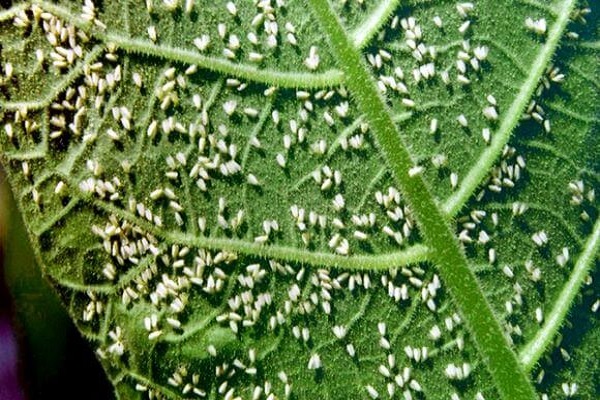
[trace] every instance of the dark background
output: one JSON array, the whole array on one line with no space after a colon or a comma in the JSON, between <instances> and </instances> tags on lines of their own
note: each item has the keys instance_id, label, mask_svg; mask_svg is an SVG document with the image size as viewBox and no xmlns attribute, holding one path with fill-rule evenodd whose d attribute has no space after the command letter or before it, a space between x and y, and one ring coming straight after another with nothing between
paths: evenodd
<instances>
[{"instance_id":1,"label":"dark background","mask_svg":"<svg viewBox=\"0 0 600 400\"><path fill-rule=\"evenodd\" d=\"M0 168L0 400L71 399L113 399L114 395L111 386L94 354L92 346L83 340L70 320L53 290L42 277L40 269L34 259L20 215L16 209L4 174Z\"/></svg>"}]
</instances>

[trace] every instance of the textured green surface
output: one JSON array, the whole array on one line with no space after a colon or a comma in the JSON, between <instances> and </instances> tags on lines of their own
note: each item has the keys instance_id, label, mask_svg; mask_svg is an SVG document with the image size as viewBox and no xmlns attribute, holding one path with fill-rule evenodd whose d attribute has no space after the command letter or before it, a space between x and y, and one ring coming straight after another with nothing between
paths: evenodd
<instances>
[{"instance_id":1,"label":"textured green surface","mask_svg":"<svg viewBox=\"0 0 600 400\"><path fill-rule=\"evenodd\" d=\"M578 385L573 397L592 398L598 395L598 293L593 280L599 248L598 191L598 11L575 1L479 1L474 4L445 2L351 1L236 2L235 13L225 2L152 1L56 2L18 3L0 13L0 151L38 258L81 331L98 349L98 355L120 398L294 398L298 399L411 398L534 398L533 390L558 398ZM547 21L547 30L538 33L527 28L526 19ZM211 42L203 51L193 42L206 34ZM454 366L471 370L466 377L457 376ZM562 328L572 318L581 329Z\"/></svg>"}]
</instances>

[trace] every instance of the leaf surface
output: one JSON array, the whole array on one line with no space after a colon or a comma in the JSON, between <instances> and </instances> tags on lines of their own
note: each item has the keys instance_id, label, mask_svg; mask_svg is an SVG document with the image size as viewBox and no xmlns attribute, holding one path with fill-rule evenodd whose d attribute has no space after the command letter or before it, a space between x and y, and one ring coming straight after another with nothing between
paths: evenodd
<instances>
[{"instance_id":1,"label":"leaf surface","mask_svg":"<svg viewBox=\"0 0 600 400\"><path fill-rule=\"evenodd\" d=\"M214 2L145 1L21 2L0 12L0 79L1 157L40 262L83 335L96 346L98 357L121 398L433 398L535 398L533 393L595 397L598 372L592 361L598 344L597 324L598 294L593 283L600 239L598 216L598 31L597 11L575 1L479 1L474 4L437 1L323 2ZM564 330L570 320L581 322L582 330ZM575 337L560 344L561 332Z\"/></svg>"}]
</instances>

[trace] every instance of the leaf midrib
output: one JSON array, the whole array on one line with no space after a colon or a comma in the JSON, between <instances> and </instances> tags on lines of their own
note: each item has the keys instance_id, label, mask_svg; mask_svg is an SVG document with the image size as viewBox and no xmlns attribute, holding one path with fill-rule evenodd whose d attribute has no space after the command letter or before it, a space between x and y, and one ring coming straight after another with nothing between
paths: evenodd
<instances>
[{"instance_id":1,"label":"leaf midrib","mask_svg":"<svg viewBox=\"0 0 600 400\"><path fill-rule=\"evenodd\" d=\"M408 171L413 167L414 163L391 117L389 109L377 89L360 54L351 44L347 34L327 1L309 0L312 10L331 46L345 74L347 86L353 94L359 109L366 116L378 144L404 196L414 213L427 242L432 249L433 261L437 264L440 274L448 287L472 334L477 347L483 358L501 396L506 400L535 399L535 392L531 383L522 370L474 275L468 266L466 258L444 214L438 207L421 176L409 176Z\"/></svg>"}]
</instances>

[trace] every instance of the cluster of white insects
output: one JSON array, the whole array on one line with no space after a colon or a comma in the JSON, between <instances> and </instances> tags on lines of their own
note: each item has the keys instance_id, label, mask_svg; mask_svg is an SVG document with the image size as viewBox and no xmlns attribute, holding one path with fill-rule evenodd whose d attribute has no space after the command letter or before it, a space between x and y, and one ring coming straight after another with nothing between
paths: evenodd
<instances>
[{"instance_id":1,"label":"cluster of white insects","mask_svg":"<svg viewBox=\"0 0 600 400\"><path fill-rule=\"evenodd\" d=\"M36 49L37 64L51 65L59 77L78 69L81 79L73 79L50 103L48 139L55 144L71 140L89 146L106 141L116 147L126 145L138 130L149 142L174 135L192 144L165 156L159 171L163 183L134 196L122 174L133 171L138 160L122 159L118 171L106 171L101 159L75 159L85 166L86 176L78 181L59 178L50 194L64 201L75 190L80 195L120 209L121 214L109 212L105 222L91 227L109 261L101 267L102 278L117 285L122 308L149 305L154 310L139 321L150 343L185 334L189 307L198 295L224 302L213 322L239 336L263 324L270 333L285 329L302 345L310 347L305 362L309 371L327 369L327 356L312 348L311 328L306 317L320 313L330 317L335 314L336 300L344 293L379 291L398 307L407 307L414 298L441 322L431 325L427 333L428 345L407 343L396 353L395 335L382 320L375 328L382 363L376 369L383 379L361 388L369 398L417 398L424 389L413 369L448 348L465 349L460 316L443 308L436 297L443 289L439 277L418 267L395 269L379 274L314 269L275 261L242 262L237 251L212 251L176 242L166 244L152 232L158 228L192 230L205 237L223 236L266 247L284 242L289 233L305 245L340 257L363 253L363 244L382 243L393 247L410 245L418 235L416 222L397 187L377 184L369 195L371 210L355 209L354 199L345 196L346 174L329 157L337 151L359 154L372 148L368 124L359 118L346 88L293 91L295 113L276 108L279 88L268 86L261 90L273 109L245 103L244 93L257 88L232 76L209 89L194 87L201 72L196 65L166 67L150 82L145 71L127 69L116 44L95 47L89 34L35 4L13 18L15 28L41 27L50 50ZM469 39L476 5L465 1L455 6L462 23L456 28L462 37L451 65L444 65L439 56L440 49L426 41L425 28L413 17L393 17L388 28L399 33L415 67L407 71L396 65L394 51L382 47L365 55L381 93L407 110L419 110L418 84L433 82L464 87L476 84L477 75L485 69L490 49ZM244 61L261 66L282 46L301 50L299 64L308 71L321 71L322 46L302 44L302 30L282 16L283 0L256 0L246 37L235 34L243 14L240 2L227 1L215 31L202 33L188 44L202 54L216 54L232 62ZM294 153L307 150L319 163L305 173L308 178L300 187L315 190L325 200L315 208L291 201L288 213L274 214L256 224L239 202L217 191L221 184L238 178L251 190L267 190L270 177L247 167L248 154L266 154L276 174L294 172ZM219 395L228 400L243 398L234 384L241 374L251 386L249 398L275 400L293 395L292 375L280 370L273 382L264 376L256 348L247 349L247 356L223 360L219 349L210 343L205 350L216 365L213 378ZM466 246L485 246L489 264L497 264L493 232L488 232L484 225L499 226L499 214L476 209L457 219L459 240ZM427 131L433 135L449 130L468 129L476 117L487 124L480 132L484 143L489 146L502 110L493 94L486 94L479 116L457 114L449 125L434 117L428 121ZM477 199L514 188L524 174L525 158L508 145ZM208 397L200 375L181 364L166 383L184 396ZM111 326L106 342L97 349L99 357L118 363L128 351L126 325ZM7 139L15 144L19 132L29 136L40 132L40 124L23 105L3 127ZM142 117L139 109L115 99L115 94L126 82L149 94L157 109ZM232 128L238 119L282 132L277 145L253 132L246 143L240 143ZM329 333L352 361L360 358L361 346L350 339L353 322L338 322ZM191 13L199 6L192 0L145 0L147 13ZM102 295L89 289L81 319L90 324L102 319L107 307ZM504 307L508 317L523 305L523 290L512 266L503 265L501 271L512 283L512 292ZM189 182L203 194L214 196L213 215L192 210L182 182ZM472 374L472 365L458 357L437 372L451 381L466 380ZM578 179L568 185L573 207L594 202L595 192ZM102 32L107 29L92 0L83 1L80 18ZM548 134L552 128L541 105L533 99L523 117L538 122ZM536 91L538 97L554 83L563 82L564 75L552 65ZM524 27L541 38L548 32L545 18L526 18ZM155 25L148 25L144 34L152 45L160 45L164 36ZM152 398L161 398L161 390L139 380L134 388ZM540 281L542 270L528 259L523 266L530 281ZM543 229L530 235L534 247L545 248L551 239ZM435 169L446 168L450 155L436 154L430 160ZM558 267L565 267L571 259L568 246L555 255ZM178 107L192 108L198 116L192 123L177 114ZM95 131L87 129L88 121L101 117L108 128ZM35 186L30 193L35 204L42 210L46 200ZM518 217L529 210L526 203L512 203L512 215ZM577 394L577 383L563 383L562 390L567 397ZM13 78L15 70L10 63L3 65L3 82ZM34 181L30 161L20 163L25 178ZM459 187L459 174L452 170L447 176L452 189ZM449 28L440 16L433 17L431 29ZM415 165L408 173L413 177L427 172L425 165ZM538 325L544 322L543 309L537 306L532 314ZM505 322L511 336L521 336L521 327ZM284 295L268 290L274 280ZM344 131L336 138L317 131ZM449 394L451 399L460 399L458 392ZM581 220L590 219L582 208Z\"/></svg>"}]
</instances>

